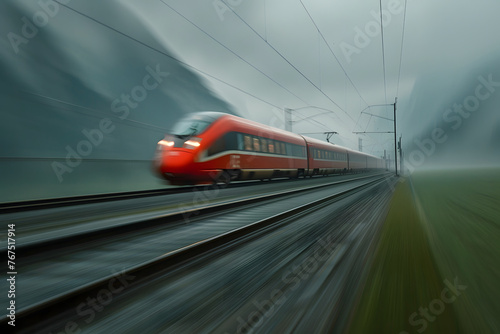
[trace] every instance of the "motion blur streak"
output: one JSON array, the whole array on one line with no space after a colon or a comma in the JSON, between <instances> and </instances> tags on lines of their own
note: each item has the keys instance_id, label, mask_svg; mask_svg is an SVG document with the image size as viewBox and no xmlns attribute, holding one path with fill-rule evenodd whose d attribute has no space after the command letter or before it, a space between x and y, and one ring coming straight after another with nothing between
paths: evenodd
<instances>
[{"instance_id":1,"label":"motion blur streak","mask_svg":"<svg viewBox=\"0 0 500 334\"><path fill-rule=\"evenodd\" d=\"M54 3L24 0L18 1L9 0L0 2L0 35L11 38L0 38L0 78L0 139L3 144L0 153L0 182L2 186L0 202L97 193L159 188L165 185L152 174L150 167L156 144L175 121L187 112L210 109L230 113L234 113L228 104L215 96L205 85L199 76L175 61L152 51L80 15ZM88 3L80 1L61 1L105 22L119 30L133 28L134 38L149 40L152 33L135 14L117 3ZM145 67L156 65L171 74L139 104L130 106L130 113L126 119L112 107L113 101L143 82ZM89 139L83 134L99 128L102 120L109 120L116 128L108 133L103 132L102 142L91 151L71 173L64 173L61 183L51 164L55 162L63 164L67 162L68 147L77 150L77 145ZM24 38L27 33L29 43L10 43L14 35ZM163 51L171 53L166 45L161 45ZM46 22L39 21L45 17L51 19ZM85 153L90 147L80 147Z\"/></svg>"}]
</instances>

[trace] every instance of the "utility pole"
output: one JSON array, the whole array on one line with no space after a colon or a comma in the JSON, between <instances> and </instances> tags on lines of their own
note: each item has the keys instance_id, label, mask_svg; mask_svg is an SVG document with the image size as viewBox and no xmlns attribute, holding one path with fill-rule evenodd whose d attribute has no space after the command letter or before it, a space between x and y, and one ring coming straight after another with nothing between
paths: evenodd
<instances>
[{"instance_id":1,"label":"utility pole","mask_svg":"<svg viewBox=\"0 0 500 334\"><path fill-rule=\"evenodd\" d=\"M398 147L400 156L400 174L403 175L404 173L403 158L402 141L402 135L400 135L398 143Z\"/></svg>"},{"instance_id":2,"label":"utility pole","mask_svg":"<svg viewBox=\"0 0 500 334\"><path fill-rule=\"evenodd\" d=\"M286 131L292 132L292 122L291 117L292 109L286 108L284 108L285 128Z\"/></svg>"},{"instance_id":3,"label":"utility pole","mask_svg":"<svg viewBox=\"0 0 500 334\"><path fill-rule=\"evenodd\" d=\"M383 157L385 165L385 169L388 170L388 166L387 153L385 149L384 150L384 155Z\"/></svg>"},{"instance_id":4,"label":"utility pole","mask_svg":"<svg viewBox=\"0 0 500 334\"><path fill-rule=\"evenodd\" d=\"M292 121L292 112L304 109L316 109L323 110L324 112L304 118L302 120L298 120L301 121L318 116L322 114L331 113L335 114L335 111L328 109L316 106L303 106L305 107L295 108L294 109L288 108L284 108L284 110L285 130L288 131L292 132L292 123L297 122L299 122L297 121Z\"/></svg>"},{"instance_id":5,"label":"utility pole","mask_svg":"<svg viewBox=\"0 0 500 334\"><path fill-rule=\"evenodd\" d=\"M395 160L395 170L396 176L398 176L397 161L397 143L396 124L396 113L397 97L395 98L394 109L394 142Z\"/></svg>"},{"instance_id":6,"label":"utility pole","mask_svg":"<svg viewBox=\"0 0 500 334\"><path fill-rule=\"evenodd\" d=\"M355 134L382 133L394 133L394 152L395 172L396 176L399 176L398 172L397 161L397 129L396 124L397 126L396 120L397 100L397 96L394 103L392 104L385 104L371 105L362 110L361 113L367 114L376 117L383 119L393 121L394 125L394 130L392 131L380 131L370 132L366 131L358 132L352 132ZM391 106L389 105L393 105L394 111L394 118L392 119L387 118L376 115L369 113L363 111L365 110L374 107ZM389 159L390 161L390 156Z\"/></svg>"}]
</instances>

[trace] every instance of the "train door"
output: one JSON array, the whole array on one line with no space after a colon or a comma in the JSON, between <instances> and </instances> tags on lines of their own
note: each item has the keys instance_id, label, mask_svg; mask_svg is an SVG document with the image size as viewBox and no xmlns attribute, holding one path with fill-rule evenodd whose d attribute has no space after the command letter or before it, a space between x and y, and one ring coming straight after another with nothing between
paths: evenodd
<instances>
[{"instance_id":1,"label":"train door","mask_svg":"<svg viewBox=\"0 0 500 334\"><path fill-rule=\"evenodd\" d=\"M304 172L304 176L310 175L310 169L313 164L312 162L313 156L313 149L311 145L307 142L306 143L306 168Z\"/></svg>"},{"instance_id":2,"label":"train door","mask_svg":"<svg viewBox=\"0 0 500 334\"><path fill-rule=\"evenodd\" d=\"M350 167L350 157L348 152L346 150L347 162L347 170L349 173Z\"/></svg>"}]
</instances>

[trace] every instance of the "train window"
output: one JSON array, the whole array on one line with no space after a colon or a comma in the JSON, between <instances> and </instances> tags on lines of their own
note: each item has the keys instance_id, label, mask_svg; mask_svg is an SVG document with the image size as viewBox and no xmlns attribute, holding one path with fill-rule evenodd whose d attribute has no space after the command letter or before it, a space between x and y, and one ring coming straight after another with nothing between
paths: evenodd
<instances>
[{"instance_id":1,"label":"train window","mask_svg":"<svg viewBox=\"0 0 500 334\"><path fill-rule=\"evenodd\" d=\"M241 151L244 150L244 146L243 135L241 133L237 133L237 149Z\"/></svg>"},{"instance_id":2,"label":"train window","mask_svg":"<svg viewBox=\"0 0 500 334\"><path fill-rule=\"evenodd\" d=\"M277 154L281 154L280 147L281 149L281 143L279 142L275 142L275 151Z\"/></svg>"},{"instance_id":3,"label":"train window","mask_svg":"<svg viewBox=\"0 0 500 334\"><path fill-rule=\"evenodd\" d=\"M239 149L238 136L240 135L235 132L229 132L224 135L225 140L225 144L224 149L227 150L235 150Z\"/></svg>"},{"instance_id":4,"label":"train window","mask_svg":"<svg viewBox=\"0 0 500 334\"><path fill-rule=\"evenodd\" d=\"M225 149L225 142L224 137L220 137L208 148L207 153L208 156L211 156L224 151Z\"/></svg>"},{"instance_id":5,"label":"train window","mask_svg":"<svg viewBox=\"0 0 500 334\"><path fill-rule=\"evenodd\" d=\"M282 141L281 146L281 154L282 154L286 155L287 153L285 142L284 144Z\"/></svg>"},{"instance_id":6,"label":"train window","mask_svg":"<svg viewBox=\"0 0 500 334\"><path fill-rule=\"evenodd\" d=\"M261 148L262 152L267 152L267 140L263 138L260 139Z\"/></svg>"},{"instance_id":7,"label":"train window","mask_svg":"<svg viewBox=\"0 0 500 334\"><path fill-rule=\"evenodd\" d=\"M295 156L300 157L304 157L305 155L304 147L303 146L295 145L291 145L292 149L292 155Z\"/></svg>"},{"instance_id":8,"label":"train window","mask_svg":"<svg viewBox=\"0 0 500 334\"><path fill-rule=\"evenodd\" d=\"M244 146L246 151L251 151L253 150L252 145L252 139L249 135L245 135L244 138Z\"/></svg>"},{"instance_id":9,"label":"train window","mask_svg":"<svg viewBox=\"0 0 500 334\"><path fill-rule=\"evenodd\" d=\"M270 140L268 140L268 149L269 153L275 153L275 145L274 141Z\"/></svg>"},{"instance_id":10,"label":"train window","mask_svg":"<svg viewBox=\"0 0 500 334\"><path fill-rule=\"evenodd\" d=\"M253 138L253 150L257 152L261 151L260 150L260 146L259 139L257 138Z\"/></svg>"}]
</instances>

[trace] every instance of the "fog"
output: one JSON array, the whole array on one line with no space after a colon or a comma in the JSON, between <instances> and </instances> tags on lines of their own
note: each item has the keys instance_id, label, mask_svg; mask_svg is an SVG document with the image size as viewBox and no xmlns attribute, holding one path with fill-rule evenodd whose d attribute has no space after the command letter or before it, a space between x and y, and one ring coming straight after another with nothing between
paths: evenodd
<instances>
[{"instance_id":1,"label":"fog","mask_svg":"<svg viewBox=\"0 0 500 334\"><path fill-rule=\"evenodd\" d=\"M42 10L35 1L5 1L0 4L2 36L8 37L1 40L0 87L0 138L1 142L0 161L2 191L0 201L6 201L105 192L126 191L162 187L166 185L154 176L150 166L157 143L172 124L184 113L201 110L213 110L234 113L233 107L213 94L207 87L205 80L169 55L174 54L161 45L161 53L136 43L130 39L73 12L60 8L45 27L39 29L23 20ZM132 25L135 38L149 41L153 46L160 47L146 26L125 7L114 4L84 5L89 10L104 15L108 12L107 23L115 26ZM23 32L30 37L23 40ZM149 75L149 80L144 83L144 78ZM152 89L143 89L145 84ZM90 146L82 144L85 140Z\"/></svg>"},{"instance_id":2,"label":"fog","mask_svg":"<svg viewBox=\"0 0 500 334\"><path fill-rule=\"evenodd\" d=\"M386 151L393 159L393 134L356 134L352 132L392 132L392 122L377 117L392 118L392 104L397 96L398 137L402 136L404 159L408 169L454 166L498 165L499 159L500 46L498 42L500 3L493 1L383 1L383 35L379 27L379 2L302 0L210 1L157 0L135 1L100 1L66 0L58 4L52 1L1 1L0 95L0 175L2 187L0 202L101 192L143 189L166 186L151 173L150 164L157 142L180 116L189 111L213 110L231 113L284 129L283 107L297 109L293 114L293 131L325 140L324 131L338 131L332 142L358 150L358 137L363 139L363 151L381 157ZM80 143L85 140L92 143L89 148ZM453 106L466 104L461 111ZM369 107L387 103L385 107Z\"/></svg>"}]
</instances>

